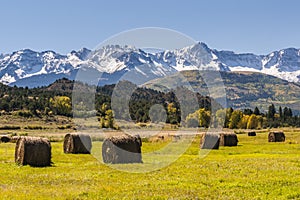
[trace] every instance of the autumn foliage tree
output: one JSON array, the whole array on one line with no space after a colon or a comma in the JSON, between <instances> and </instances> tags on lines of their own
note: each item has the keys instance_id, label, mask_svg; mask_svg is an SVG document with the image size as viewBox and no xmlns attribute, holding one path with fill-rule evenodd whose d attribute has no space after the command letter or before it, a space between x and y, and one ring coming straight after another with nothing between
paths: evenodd
<instances>
[{"instance_id":1,"label":"autumn foliage tree","mask_svg":"<svg viewBox=\"0 0 300 200\"><path fill-rule=\"evenodd\" d=\"M249 117L247 125L247 129L254 129L258 127L258 122L259 124L258 117L254 114L253 114Z\"/></svg>"},{"instance_id":2,"label":"autumn foliage tree","mask_svg":"<svg viewBox=\"0 0 300 200\"><path fill-rule=\"evenodd\" d=\"M50 98L50 102L51 106L53 109L55 113L55 114L67 116L70 116L71 114L72 109L71 100L68 96L56 96L52 98Z\"/></svg>"},{"instance_id":3,"label":"autumn foliage tree","mask_svg":"<svg viewBox=\"0 0 300 200\"><path fill-rule=\"evenodd\" d=\"M243 112L239 110L234 110L231 115L229 122L229 127L230 129L239 128L238 125L243 116Z\"/></svg>"},{"instance_id":4,"label":"autumn foliage tree","mask_svg":"<svg viewBox=\"0 0 300 200\"><path fill-rule=\"evenodd\" d=\"M203 127L208 128L210 125L211 118L211 114L210 111L209 111L204 108L200 108L200 109L191 114L188 115L186 119L187 126L190 127Z\"/></svg>"},{"instance_id":5,"label":"autumn foliage tree","mask_svg":"<svg viewBox=\"0 0 300 200\"><path fill-rule=\"evenodd\" d=\"M167 122L168 122L172 124L177 124L178 122L177 108L175 107L174 103L169 103L167 107L167 115L168 113Z\"/></svg>"},{"instance_id":6,"label":"autumn foliage tree","mask_svg":"<svg viewBox=\"0 0 300 200\"><path fill-rule=\"evenodd\" d=\"M100 127L103 128L115 128L114 124L114 120L113 111L110 109L109 109L107 104L103 103L100 108Z\"/></svg>"}]
</instances>

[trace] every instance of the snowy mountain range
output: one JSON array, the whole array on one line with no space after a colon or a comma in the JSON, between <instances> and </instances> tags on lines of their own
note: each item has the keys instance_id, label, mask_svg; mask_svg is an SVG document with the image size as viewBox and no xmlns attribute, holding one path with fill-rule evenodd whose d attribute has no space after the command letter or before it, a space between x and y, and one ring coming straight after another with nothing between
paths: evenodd
<instances>
[{"instance_id":1,"label":"snowy mountain range","mask_svg":"<svg viewBox=\"0 0 300 200\"><path fill-rule=\"evenodd\" d=\"M137 84L141 84L153 79L176 73L177 71L192 70L242 71L248 71L259 72L278 77L291 82L300 82L300 49L291 48L275 51L267 55L257 55L249 53L241 54L235 53L231 51L220 51L210 48L204 43L199 42L192 46L174 50L167 50L155 53L150 53L131 46L109 45L93 51L85 48L78 51L73 51L64 56L52 51L36 52L28 49L17 51L9 55L0 54L0 82L9 85L25 86L32 87L49 85L57 79L65 77L71 79L75 79L78 70L85 69L89 70L93 77L97 77L98 84L101 85L114 83L121 79L125 79Z\"/></svg>"}]
</instances>

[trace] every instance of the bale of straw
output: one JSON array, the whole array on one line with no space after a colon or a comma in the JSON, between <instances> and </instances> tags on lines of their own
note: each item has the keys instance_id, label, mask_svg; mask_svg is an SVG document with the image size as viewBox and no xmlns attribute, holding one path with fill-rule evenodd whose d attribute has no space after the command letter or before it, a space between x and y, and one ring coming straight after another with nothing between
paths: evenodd
<instances>
[{"instance_id":1,"label":"bale of straw","mask_svg":"<svg viewBox=\"0 0 300 200\"><path fill-rule=\"evenodd\" d=\"M126 134L122 135L109 137L104 140L102 147L102 155L104 163L110 163L114 164L121 163L142 163L142 159L141 150L142 143L141 139L139 135L133 136Z\"/></svg>"},{"instance_id":2,"label":"bale of straw","mask_svg":"<svg viewBox=\"0 0 300 200\"><path fill-rule=\"evenodd\" d=\"M36 167L41 167L50 166L51 164L51 145L49 140L45 138L35 137L21 137L17 140L15 150L15 162L20 165L28 165Z\"/></svg>"},{"instance_id":3,"label":"bale of straw","mask_svg":"<svg viewBox=\"0 0 300 200\"><path fill-rule=\"evenodd\" d=\"M158 142L164 142L162 141L167 140L167 135L166 137L163 135L157 135L159 136L155 135L157 136L153 136L149 138L150 143L151 142L155 142L153 143Z\"/></svg>"},{"instance_id":4,"label":"bale of straw","mask_svg":"<svg viewBox=\"0 0 300 200\"><path fill-rule=\"evenodd\" d=\"M220 140L220 136L217 134L210 133L207 133L203 134L200 140L200 145L201 149L219 149Z\"/></svg>"},{"instance_id":5,"label":"bale of straw","mask_svg":"<svg viewBox=\"0 0 300 200\"><path fill-rule=\"evenodd\" d=\"M172 138L173 143L174 142L178 142L181 138L183 136L179 135L173 135Z\"/></svg>"},{"instance_id":6,"label":"bale of straw","mask_svg":"<svg viewBox=\"0 0 300 200\"><path fill-rule=\"evenodd\" d=\"M256 132L254 131L250 131L249 133L248 131L248 136L256 136Z\"/></svg>"},{"instance_id":7,"label":"bale of straw","mask_svg":"<svg viewBox=\"0 0 300 200\"><path fill-rule=\"evenodd\" d=\"M6 143L11 141L11 137L7 135L2 135L0 136L0 140L2 143Z\"/></svg>"},{"instance_id":8,"label":"bale of straw","mask_svg":"<svg viewBox=\"0 0 300 200\"><path fill-rule=\"evenodd\" d=\"M268 136L268 142L284 142L285 140L285 134L282 132L270 132Z\"/></svg>"},{"instance_id":9,"label":"bale of straw","mask_svg":"<svg viewBox=\"0 0 300 200\"><path fill-rule=\"evenodd\" d=\"M91 153L92 143L91 138L89 135L83 134L66 134L64 138L64 139L63 147L64 153L81 154L89 154Z\"/></svg>"},{"instance_id":10,"label":"bale of straw","mask_svg":"<svg viewBox=\"0 0 300 200\"><path fill-rule=\"evenodd\" d=\"M237 146L238 142L238 139L236 134L234 133L220 133L220 146Z\"/></svg>"},{"instance_id":11,"label":"bale of straw","mask_svg":"<svg viewBox=\"0 0 300 200\"><path fill-rule=\"evenodd\" d=\"M16 143L18 139L23 138L21 137L26 137L24 136L15 136L11 137L10 143L11 142L12 143Z\"/></svg>"}]
</instances>

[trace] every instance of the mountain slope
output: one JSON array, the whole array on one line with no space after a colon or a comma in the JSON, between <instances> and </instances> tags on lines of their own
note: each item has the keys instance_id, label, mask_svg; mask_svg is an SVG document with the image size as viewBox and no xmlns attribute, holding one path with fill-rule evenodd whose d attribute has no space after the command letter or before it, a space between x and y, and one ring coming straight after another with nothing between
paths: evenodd
<instances>
[{"instance_id":1,"label":"mountain slope","mask_svg":"<svg viewBox=\"0 0 300 200\"><path fill-rule=\"evenodd\" d=\"M128 80L136 84L141 84L153 79L173 74L178 71L189 70L205 70L228 71L248 71L259 72L275 76L291 82L300 82L300 50L293 48L284 49L279 51L275 51L267 55L257 55L249 53L239 54L229 51L220 51L210 48L204 43L200 42L182 49L168 50L153 53L149 53L135 47L130 46L110 45L92 51L84 48L78 51L73 51L66 55L61 55L53 51L36 52L28 49L17 51L9 55L0 54L0 82L6 84L33 87L47 85L57 79L65 77L70 79L74 79L79 69L83 69L87 71L91 70L90 74L95 75L99 78L99 85L114 83L120 79Z\"/></svg>"},{"instance_id":2,"label":"mountain slope","mask_svg":"<svg viewBox=\"0 0 300 200\"><path fill-rule=\"evenodd\" d=\"M222 72L220 73L226 92L227 106L240 109L257 107L263 110L267 110L267 107L272 103L277 106L287 106L300 113L300 85L283 80L276 77L255 72ZM203 95L209 95L209 90L203 77L208 77L207 73L214 73L216 72L183 71L170 76L153 80L146 83L143 85L146 87L166 92L169 88L173 88L179 86L184 86L192 89Z\"/></svg>"}]
</instances>

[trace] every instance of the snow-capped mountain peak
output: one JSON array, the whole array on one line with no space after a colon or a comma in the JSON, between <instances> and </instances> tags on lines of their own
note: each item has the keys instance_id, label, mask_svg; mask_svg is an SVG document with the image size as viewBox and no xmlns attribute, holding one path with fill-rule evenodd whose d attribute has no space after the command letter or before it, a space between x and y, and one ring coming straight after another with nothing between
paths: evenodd
<instances>
[{"instance_id":1,"label":"snow-capped mountain peak","mask_svg":"<svg viewBox=\"0 0 300 200\"><path fill-rule=\"evenodd\" d=\"M92 51L86 48L83 48L78 51L74 51L76 50L70 51L72 52L68 54L69 58L72 54L73 55L75 56L81 60L86 60L90 54L91 52Z\"/></svg>"},{"instance_id":2,"label":"snow-capped mountain peak","mask_svg":"<svg viewBox=\"0 0 300 200\"><path fill-rule=\"evenodd\" d=\"M150 53L132 46L110 45L94 50L83 48L77 51L72 51L66 55L59 54L53 51L48 51L38 52L28 49L17 51L9 55L0 54L0 82L7 84L17 84L24 79L33 79L42 75L44 76L51 75L54 79L56 75L60 77L68 76L80 68L85 67L92 68L100 73L105 73L108 79L116 80L115 76L122 77L126 74L132 78L136 78L136 83L140 84L151 79L160 77L175 73L175 72L185 70L207 70L230 71L255 71L273 75L286 80L296 82L300 82L300 50L295 48L288 48L272 52L267 55L257 55L249 53L239 54L229 51L220 51L209 48L204 42L199 42L195 44L181 49L160 51ZM46 82L40 84L45 85L50 83Z\"/></svg>"}]
</instances>

